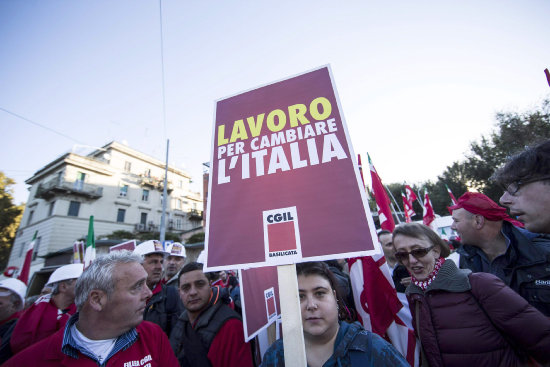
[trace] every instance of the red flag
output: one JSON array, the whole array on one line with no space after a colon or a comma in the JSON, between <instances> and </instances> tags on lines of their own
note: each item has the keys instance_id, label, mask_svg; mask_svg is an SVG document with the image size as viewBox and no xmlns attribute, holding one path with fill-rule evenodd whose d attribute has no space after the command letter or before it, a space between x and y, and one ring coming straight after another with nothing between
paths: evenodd
<instances>
[{"instance_id":1,"label":"red flag","mask_svg":"<svg viewBox=\"0 0 550 367\"><path fill-rule=\"evenodd\" d=\"M382 183L380 178L377 173L373 165L369 155L368 154L368 158L370 167L373 192L377 206L379 217L380 224L381 228L388 231L393 232L395 225L391 211L390 206L390 201L388 196Z\"/></svg>"},{"instance_id":2,"label":"red flag","mask_svg":"<svg viewBox=\"0 0 550 367\"><path fill-rule=\"evenodd\" d=\"M430 226L435 219L435 214L428 194L426 189L425 194L424 204L423 219L423 223L428 226Z\"/></svg>"},{"instance_id":3,"label":"red flag","mask_svg":"<svg viewBox=\"0 0 550 367\"><path fill-rule=\"evenodd\" d=\"M548 69L546 69L544 70L547 80L547 81L550 87L550 73Z\"/></svg>"},{"instance_id":4,"label":"red flag","mask_svg":"<svg viewBox=\"0 0 550 367\"><path fill-rule=\"evenodd\" d=\"M405 185L406 195L406 197L409 203L412 209L413 203L416 199L417 201L417 197L410 185Z\"/></svg>"},{"instance_id":5,"label":"red flag","mask_svg":"<svg viewBox=\"0 0 550 367\"><path fill-rule=\"evenodd\" d=\"M455 197L449 187L445 184L445 186L451 198L452 204L453 205L457 205L458 203L457 199Z\"/></svg>"},{"instance_id":6,"label":"red flag","mask_svg":"<svg viewBox=\"0 0 550 367\"><path fill-rule=\"evenodd\" d=\"M371 330L390 341L394 346L407 360L411 366L417 367L419 363L419 345L417 345L411 321L412 319L409 308L404 306L398 297L383 254L372 257L365 257L349 259L350 276L355 304L359 318L366 329ZM379 187L384 189L369 157L369 162L371 166L371 173L374 188L375 176ZM389 199L386 194L386 198L389 208ZM360 157L358 159L360 165Z\"/></svg>"},{"instance_id":7,"label":"red flag","mask_svg":"<svg viewBox=\"0 0 550 367\"><path fill-rule=\"evenodd\" d=\"M411 204L407 199L406 195L402 192L401 194L402 196L404 211L405 215L405 219L406 223L411 223L412 221L412 216L414 216L416 214L414 210L412 208Z\"/></svg>"},{"instance_id":8,"label":"red flag","mask_svg":"<svg viewBox=\"0 0 550 367\"><path fill-rule=\"evenodd\" d=\"M36 242L38 230L37 232L36 230L32 240L29 244L27 248L25 259L20 273L18 277L19 280L26 284L27 284L30 271L30 267L31 265L34 246Z\"/></svg>"},{"instance_id":9,"label":"red flag","mask_svg":"<svg viewBox=\"0 0 550 367\"><path fill-rule=\"evenodd\" d=\"M373 257L352 258L348 260L353 294L358 317L364 327L389 341L406 359L411 366L419 366L419 350L411 322L410 310L402 304L398 297L393 284L386 261L383 255L377 255Z\"/></svg>"}]
</instances>

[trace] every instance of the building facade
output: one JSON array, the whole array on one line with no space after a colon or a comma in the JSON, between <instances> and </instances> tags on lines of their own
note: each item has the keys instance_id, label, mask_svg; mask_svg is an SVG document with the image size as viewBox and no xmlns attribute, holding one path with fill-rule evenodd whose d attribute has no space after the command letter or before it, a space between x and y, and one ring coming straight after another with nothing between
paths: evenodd
<instances>
[{"instance_id":1,"label":"building facade","mask_svg":"<svg viewBox=\"0 0 550 367\"><path fill-rule=\"evenodd\" d=\"M96 239L119 230L134 232L158 232L160 229L165 168L165 163L117 142L112 142L85 156L72 153L65 154L38 170L26 183L31 186L25 210L11 252L8 266L21 267L28 246L37 230L37 240L35 245L31 272L38 270L44 265L43 256L71 246L74 241L87 237L89 217L94 215L94 229ZM168 173L166 216L166 231L178 233L183 233L202 226L203 201L200 193L190 191L191 177L182 170L169 166Z\"/></svg>"}]
</instances>

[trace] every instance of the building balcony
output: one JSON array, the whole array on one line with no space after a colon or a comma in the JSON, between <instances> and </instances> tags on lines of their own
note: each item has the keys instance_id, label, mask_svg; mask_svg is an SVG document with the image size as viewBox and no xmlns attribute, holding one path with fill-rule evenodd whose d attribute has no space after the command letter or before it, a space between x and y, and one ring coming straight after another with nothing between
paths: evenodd
<instances>
[{"instance_id":1,"label":"building balcony","mask_svg":"<svg viewBox=\"0 0 550 367\"><path fill-rule=\"evenodd\" d=\"M188 213L188 216L190 220L202 220L203 218L203 212L199 210L195 209L191 209Z\"/></svg>"},{"instance_id":2,"label":"building balcony","mask_svg":"<svg viewBox=\"0 0 550 367\"><path fill-rule=\"evenodd\" d=\"M137 223L134 227L135 227L135 231L140 232L158 232L159 230L159 226L155 225L152 223L145 224L141 223Z\"/></svg>"},{"instance_id":3,"label":"building balcony","mask_svg":"<svg viewBox=\"0 0 550 367\"><path fill-rule=\"evenodd\" d=\"M149 188L160 190L158 191L163 191L164 185L164 179L162 178L155 177L149 176L145 174L141 174L140 176L139 183L141 186L151 187ZM168 194L169 193L174 190L173 189L173 185L171 181L168 181L167 190Z\"/></svg>"},{"instance_id":4,"label":"building balcony","mask_svg":"<svg viewBox=\"0 0 550 367\"><path fill-rule=\"evenodd\" d=\"M68 181L56 179L43 183L39 183L36 193L36 198L49 199L55 196L75 195L84 197L88 199L97 199L103 196L103 187L97 185L89 184L79 181Z\"/></svg>"}]
</instances>

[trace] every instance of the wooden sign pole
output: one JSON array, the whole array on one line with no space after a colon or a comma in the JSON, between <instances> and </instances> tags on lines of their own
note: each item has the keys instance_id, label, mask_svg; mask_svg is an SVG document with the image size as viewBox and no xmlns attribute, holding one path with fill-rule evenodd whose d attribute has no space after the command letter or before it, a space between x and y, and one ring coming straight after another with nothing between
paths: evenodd
<instances>
[{"instance_id":1,"label":"wooden sign pole","mask_svg":"<svg viewBox=\"0 0 550 367\"><path fill-rule=\"evenodd\" d=\"M281 311L285 365L287 367L303 367L307 365L303 333L301 312L295 264L277 266L279 289L279 296Z\"/></svg>"}]
</instances>

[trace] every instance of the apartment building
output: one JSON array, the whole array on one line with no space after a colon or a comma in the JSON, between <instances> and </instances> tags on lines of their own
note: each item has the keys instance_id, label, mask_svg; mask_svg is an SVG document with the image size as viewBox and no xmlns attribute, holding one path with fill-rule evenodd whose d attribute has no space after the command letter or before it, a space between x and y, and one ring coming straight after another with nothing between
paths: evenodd
<instances>
[{"instance_id":1,"label":"apartment building","mask_svg":"<svg viewBox=\"0 0 550 367\"><path fill-rule=\"evenodd\" d=\"M162 197L164 185L165 163L118 142L112 142L86 155L66 153L38 170L32 177L25 181L31 187L25 210L12 249L8 266L22 266L26 248L38 230L31 272L40 269L44 264L43 256L70 246L78 239L85 238L87 234L89 218L93 214L95 235L97 239L118 230L133 232L159 232L162 210ZM166 231L182 233L202 226L203 210L203 202L200 193L190 191L191 177L182 170L169 166L168 173L166 216Z\"/></svg>"}]
</instances>

